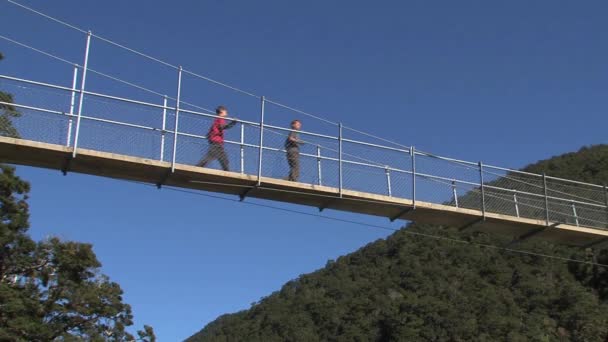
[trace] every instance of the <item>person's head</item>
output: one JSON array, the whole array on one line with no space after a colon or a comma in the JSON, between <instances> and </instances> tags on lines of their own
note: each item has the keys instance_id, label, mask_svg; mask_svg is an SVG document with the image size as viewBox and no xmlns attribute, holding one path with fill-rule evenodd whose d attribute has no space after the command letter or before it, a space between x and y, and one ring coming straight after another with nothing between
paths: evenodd
<instances>
[{"instance_id":1,"label":"person's head","mask_svg":"<svg viewBox=\"0 0 608 342\"><path fill-rule=\"evenodd\" d=\"M298 119L291 121L291 128L296 130L300 130L301 128L301 124L300 120L296 120Z\"/></svg>"},{"instance_id":2,"label":"person's head","mask_svg":"<svg viewBox=\"0 0 608 342\"><path fill-rule=\"evenodd\" d=\"M228 115L228 111L226 107L221 105L216 108L216 114L221 117L226 117Z\"/></svg>"}]
</instances>

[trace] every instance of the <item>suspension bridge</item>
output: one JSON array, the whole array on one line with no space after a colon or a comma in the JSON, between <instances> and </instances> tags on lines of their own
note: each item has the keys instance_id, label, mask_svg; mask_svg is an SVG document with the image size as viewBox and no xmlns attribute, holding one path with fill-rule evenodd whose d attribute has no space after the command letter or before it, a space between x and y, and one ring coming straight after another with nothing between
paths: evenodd
<instances>
[{"instance_id":1,"label":"suspension bridge","mask_svg":"<svg viewBox=\"0 0 608 342\"><path fill-rule=\"evenodd\" d=\"M575 246L594 246L608 241L608 192L607 187L435 155L369 134L218 81L169 63L9 0L19 10L40 17L51 25L67 28L81 44L81 63L34 45L25 38L10 37L8 32L0 32L0 40L20 53L35 55L39 62L36 66L46 71L44 80L4 70L0 75L0 90L12 94L12 102L0 101L5 135L0 138L0 161L10 163L121 179L235 195L244 200L251 197L315 207L385 217L391 220L406 220L509 235L518 240L537 238ZM232 171L194 166L206 151L207 141L205 134L216 115L205 107L186 100L188 90L224 100L239 112L256 113L251 119L231 118L239 124L227 133L226 145ZM283 143L291 130L283 124L295 116L304 116L315 122L299 133L304 143L301 150L301 179L297 182L283 180L288 172ZM122 75L125 68L139 69L129 78L107 71L113 67L92 65L94 47L119 51L133 58L132 64L119 66ZM161 90L139 84L137 76L149 72L170 75L160 79L174 78L175 82L162 81Z\"/></svg>"}]
</instances>

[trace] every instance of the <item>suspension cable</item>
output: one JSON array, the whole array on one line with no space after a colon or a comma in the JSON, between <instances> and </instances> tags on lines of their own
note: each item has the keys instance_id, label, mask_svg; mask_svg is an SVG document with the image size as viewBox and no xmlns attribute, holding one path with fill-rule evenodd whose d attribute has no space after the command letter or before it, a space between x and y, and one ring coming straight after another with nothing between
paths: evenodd
<instances>
[{"instance_id":1,"label":"suspension cable","mask_svg":"<svg viewBox=\"0 0 608 342\"><path fill-rule=\"evenodd\" d=\"M198 191L189 190L167 186L162 188L172 191L184 193L232 202L286 212L294 214L318 218L331 221L357 225L365 227L395 232L400 231L406 234L431 239L447 241L471 246L475 246L518 254L534 256L566 262L572 262L581 264L585 264L603 267L608 267L608 264L604 264L595 262L534 252L532 251L516 249L484 243L482 243L444 236L412 231L406 228L397 228L351 220L328 216L326 215L279 207L268 204L248 201L243 201L218 195L209 194ZM151 187L155 187L154 185L135 181L124 181L132 183Z\"/></svg>"}]
</instances>

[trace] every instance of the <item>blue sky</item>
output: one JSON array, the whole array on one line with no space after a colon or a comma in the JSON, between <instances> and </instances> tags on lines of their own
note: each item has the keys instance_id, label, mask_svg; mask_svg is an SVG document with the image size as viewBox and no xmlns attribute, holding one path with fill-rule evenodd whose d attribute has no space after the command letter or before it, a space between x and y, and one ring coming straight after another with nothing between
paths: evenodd
<instances>
[{"instance_id":1,"label":"blue sky","mask_svg":"<svg viewBox=\"0 0 608 342\"><path fill-rule=\"evenodd\" d=\"M373 4L362 1L172 1L126 1L82 2L58 0L51 2L27 1L22 2L53 16L169 62L353 127L437 154L515 168L589 144L607 143L608 103L608 22L606 1L565 2L545 1L385 1ZM123 286L126 301L133 306L137 326L152 324L161 341L182 340L221 314L243 309L297 276L322 267L325 262L387 235L386 231L340 223L96 177L19 167L19 174L31 182L32 236L39 238L52 234L93 244L106 274ZM0 33L69 59L81 63L85 37L26 12L6 2L1 2L2 26ZM135 81L174 97L176 73L94 40L90 67ZM52 62L1 40L0 47L6 58L0 65L0 73L70 86L71 67ZM241 118L256 120L259 103L187 78L184 87L184 99L210 108L222 102ZM398 228L388 220L336 213L330 215ZM91 74L89 89L103 89L107 83ZM269 119L284 126L291 118L276 111ZM305 129L318 126L303 116Z\"/></svg>"}]
</instances>

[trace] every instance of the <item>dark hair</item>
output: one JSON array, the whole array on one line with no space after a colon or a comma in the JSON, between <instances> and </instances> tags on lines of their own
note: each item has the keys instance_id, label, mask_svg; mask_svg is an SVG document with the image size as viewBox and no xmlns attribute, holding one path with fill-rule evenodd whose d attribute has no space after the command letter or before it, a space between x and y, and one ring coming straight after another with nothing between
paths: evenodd
<instances>
[{"instance_id":1,"label":"dark hair","mask_svg":"<svg viewBox=\"0 0 608 342\"><path fill-rule=\"evenodd\" d=\"M217 107L215 111L216 111L216 114L220 114L220 112L225 111L227 111L227 108L225 106L221 105Z\"/></svg>"},{"instance_id":2,"label":"dark hair","mask_svg":"<svg viewBox=\"0 0 608 342\"><path fill-rule=\"evenodd\" d=\"M291 123L292 127L295 123L300 123L302 122L298 119L296 119L292 121Z\"/></svg>"}]
</instances>

